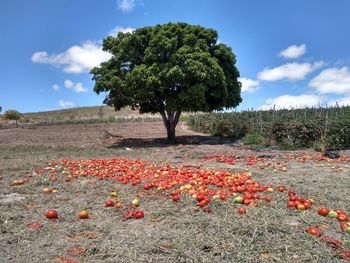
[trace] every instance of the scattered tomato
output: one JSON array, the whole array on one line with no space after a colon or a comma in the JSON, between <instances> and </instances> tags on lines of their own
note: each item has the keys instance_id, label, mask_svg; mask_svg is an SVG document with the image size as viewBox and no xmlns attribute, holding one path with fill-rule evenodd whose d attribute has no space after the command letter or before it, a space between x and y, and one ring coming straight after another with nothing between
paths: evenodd
<instances>
[{"instance_id":1,"label":"scattered tomato","mask_svg":"<svg viewBox=\"0 0 350 263\"><path fill-rule=\"evenodd\" d=\"M317 210L317 211L319 215L327 217L326 216L328 215L330 211L328 208L322 207Z\"/></svg>"},{"instance_id":2,"label":"scattered tomato","mask_svg":"<svg viewBox=\"0 0 350 263\"><path fill-rule=\"evenodd\" d=\"M242 207L239 207L237 210L239 214L246 214L246 208Z\"/></svg>"},{"instance_id":3,"label":"scattered tomato","mask_svg":"<svg viewBox=\"0 0 350 263\"><path fill-rule=\"evenodd\" d=\"M47 217L45 218L52 219L57 219L58 217L58 213L55 209L51 209L47 211L45 215Z\"/></svg>"},{"instance_id":4,"label":"scattered tomato","mask_svg":"<svg viewBox=\"0 0 350 263\"><path fill-rule=\"evenodd\" d=\"M135 214L133 214L135 219L140 219L144 217L144 212L141 210L137 210L133 213Z\"/></svg>"},{"instance_id":5,"label":"scattered tomato","mask_svg":"<svg viewBox=\"0 0 350 263\"><path fill-rule=\"evenodd\" d=\"M79 219L88 219L89 217L89 212L87 210L84 210L80 211L78 215Z\"/></svg>"},{"instance_id":6,"label":"scattered tomato","mask_svg":"<svg viewBox=\"0 0 350 263\"><path fill-rule=\"evenodd\" d=\"M321 235L321 233L319 229L314 227L309 227L308 229L307 227L307 232L312 235L314 235L320 237Z\"/></svg>"}]
</instances>

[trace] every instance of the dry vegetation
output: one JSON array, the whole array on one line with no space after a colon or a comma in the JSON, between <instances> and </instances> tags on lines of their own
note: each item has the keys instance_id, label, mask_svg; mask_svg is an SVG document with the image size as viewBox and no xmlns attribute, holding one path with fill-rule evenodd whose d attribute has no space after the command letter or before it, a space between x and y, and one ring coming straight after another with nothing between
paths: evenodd
<instances>
[{"instance_id":1,"label":"dry vegetation","mask_svg":"<svg viewBox=\"0 0 350 263\"><path fill-rule=\"evenodd\" d=\"M245 148L227 139L211 137L188 131L183 123L177 128L180 144L172 146L165 145L165 129L161 122L89 124L41 126L29 129L0 129L0 179L0 262L97 262L328 262L343 262L338 253L332 251L332 247L318 238L307 234L304 229L309 226L319 226L325 235L338 239L349 246L350 236L341 231L336 220L317 216L316 209L321 206L350 211L350 168L347 162L316 161L312 159L300 162L290 158L288 154L304 156L303 152L285 152L269 149ZM21 186L9 186L15 179L21 179L33 174L36 168L43 167L47 161L62 159L90 159L120 157L144 160L161 165L170 164L176 166L187 164L199 164L212 169L222 169L234 172L250 170L254 180L275 185L285 185L303 196L314 199L316 203L311 209L303 212L286 209L287 193L271 192L272 202L248 207L246 215L239 215L232 199L210 203L212 214L201 211L192 197L185 195L179 203L173 202L166 191L143 192L142 185L134 186L119 184L115 181L99 180L91 176L80 178L67 183L59 176L57 181L51 181L47 175L35 176ZM129 203L138 191L142 193L140 207L145 213L145 218L138 220L124 220L122 216L128 209L105 208L104 204L112 191L117 191L125 205ZM269 155L263 164L250 165L238 160L234 165L202 160L209 154L222 154L239 157ZM60 221L51 221L44 218L45 211L52 208L58 209ZM91 219L77 220L77 212L88 207ZM45 194L41 192L44 187L58 188L58 193ZM286 172L274 171L272 167L282 164L289 168ZM27 226L39 221L43 226L36 229ZM344 156L350 153L340 152Z\"/></svg>"}]
</instances>

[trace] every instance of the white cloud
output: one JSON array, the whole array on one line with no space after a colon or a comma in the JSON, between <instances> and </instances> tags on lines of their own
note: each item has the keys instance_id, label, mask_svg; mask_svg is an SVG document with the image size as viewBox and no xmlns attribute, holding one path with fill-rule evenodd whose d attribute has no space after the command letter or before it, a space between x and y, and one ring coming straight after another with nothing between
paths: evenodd
<instances>
[{"instance_id":1,"label":"white cloud","mask_svg":"<svg viewBox=\"0 0 350 263\"><path fill-rule=\"evenodd\" d=\"M349 97L345 97L333 100L328 103L327 104L332 107L338 106L342 107L340 106L350 106L350 95Z\"/></svg>"},{"instance_id":2,"label":"white cloud","mask_svg":"<svg viewBox=\"0 0 350 263\"><path fill-rule=\"evenodd\" d=\"M118 6L118 10L119 8L122 12L127 13L131 12L134 8L136 4L136 1L134 0L118 0L117 4Z\"/></svg>"},{"instance_id":3,"label":"white cloud","mask_svg":"<svg viewBox=\"0 0 350 263\"><path fill-rule=\"evenodd\" d=\"M271 69L267 68L266 68L262 71L258 73L258 76L259 80L271 81L275 81L284 79L291 80L300 80L304 79L307 75L318 68L320 68L325 63L322 61L320 61L313 64L307 63L288 63Z\"/></svg>"},{"instance_id":4,"label":"white cloud","mask_svg":"<svg viewBox=\"0 0 350 263\"><path fill-rule=\"evenodd\" d=\"M73 106L76 105L72 102L68 101L60 100L58 103L59 106L63 108L75 107Z\"/></svg>"},{"instance_id":5,"label":"white cloud","mask_svg":"<svg viewBox=\"0 0 350 263\"><path fill-rule=\"evenodd\" d=\"M79 74L77 73L87 72L94 67L99 66L103 62L108 60L113 56L109 53L103 51L101 45L91 41L87 41L80 45L75 45L69 48L65 51L61 53L49 55L46 51L35 52L32 56L32 62L36 63L53 65L59 67L63 67L63 71L67 73L72 73Z\"/></svg>"},{"instance_id":6,"label":"white cloud","mask_svg":"<svg viewBox=\"0 0 350 263\"><path fill-rule=\"evenodd\" d=\"M241 91L244 92L252 93L256 91L258 89L259 81L254 80L247 78L242 78L244 77L240 78L239 79L239 80L242 84Z\"/></svg>"},{"instance_id":7,"label":"white cloud","mask_svg":"<svg viewBox=\"0 0 350 263\"><path fill-rule=\"evenodd\" d=\"M306 53L306 45L304 44L299 45L301 46L294 45L290 46L286 49L281 51L280 54L283 57L289 59L294 59L299 57Z\"/></svg>"},{"instance_id":8,"label":"white cloud","mask_svg":"<svg viewBox=\"0 0 350 263\"><path fill-rule=\"evenodd\" d=\"M318 95L314 95L302 94L298 96L287 95L283 95L278 97L272 98L267 99L264 105L261 106L257 109L266 110L273 109L274 105L276 109L282 109L282 108L286 109L293 108L302 108L309 107L318 106L323 103L324 103L325 99L324 97Z\"/></svg>"},{"instance_id":9,"label":"white cloud","mask_svg":"<svg viewBox=\"0 0 350 263\"><path fill-rule=\"evenodd\" d=\"M71 80L66 80L65 79L64 84L65 87L70 89L71 88L75 85L74 84Z\"/></svg>"},{"instance_id":10,"label":"white cloud","mask_svg":"<svg viewBox=\"0 0 350 263\"><path fill-rule=\"evenodd\" d=\"M52 86L52 89L55 91L59 91L60 90L60 86L56 84Z\"/></svg>"},{"instance_id":11,"label":"white cloud","mask_svg":"<svg viewBox=\"0 0 350 263\"><path fill-rule=\"evenodd\" d=\"M128 27L122 27L118 26L116 27L112 30L109 33L110 36L117 36L119 32L126 33L132 33L135 29L136 28Z\"/></svg>"},{"instance_id":12,"label":"white cloud","mask_svg":"<svg viewBox=\"0 0 350 263\"><path fill-rule=\"evenodd\" d=\"M309 82L309 86L315 89L322 94L328 93L343 94L350 94L350 72L347 66L340 68L329 68L322 71L319 75L314 78Z\"/></svg>"},{"instance_id":13,"label":"white cloud","mask_svg":"<svg viewBox=\"0 0 350 263\"><path fill-rule=\"evenodd\" d=\"M65 87L72 90L77 93L86 92L88 92L88 89L84 87L82 83L80 82L79 82L75 84L70 80L65 80L64 83Z\"/></svg>"}]
</instances>

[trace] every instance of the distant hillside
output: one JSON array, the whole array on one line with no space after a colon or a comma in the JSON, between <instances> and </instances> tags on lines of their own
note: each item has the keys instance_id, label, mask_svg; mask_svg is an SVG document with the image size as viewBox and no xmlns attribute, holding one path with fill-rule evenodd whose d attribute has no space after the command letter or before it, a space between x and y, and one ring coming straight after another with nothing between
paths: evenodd
<instances>
[{"instance_id":1,"label":"distant hillside","mask_svg":"<svg viewBox=\"0 0 350 263\"><path fill-rule=\"evenodd\" d=\"M139 112L130 108L126 108L119 111L115 111L113 107L105 106L94 106L90 107L79 107L75 108L58 110L39 112L27 113L23 113L21 119L17 122L21 126L42 125L65 124L89 123L110 122L116 122L139 121L145 121L160 120L161 116L158 114L139 114ZM11 127L15 125L13 121L0 121L0 127Z\"/></svg>"}]
</instances>

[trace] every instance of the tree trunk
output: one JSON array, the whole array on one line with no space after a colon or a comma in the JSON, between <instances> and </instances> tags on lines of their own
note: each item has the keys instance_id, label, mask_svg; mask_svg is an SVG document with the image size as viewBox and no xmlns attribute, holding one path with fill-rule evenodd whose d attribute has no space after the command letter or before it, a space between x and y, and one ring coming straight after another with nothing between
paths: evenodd
<instances>
[{"instance_id":1,"label":"tree trunk","mask_svg":"<svg viewBox=\"0 0 350 263\"><path fill-rule=\"evenodd\" d=\"M163 122L165 127L167 131L167 139L169 144L175 144L176 142L176 136L175 129L178 123L181 112L181 111L172 112L170 111L161 111L160 113L163 119Z\"/></svg>"}]
</instances>

